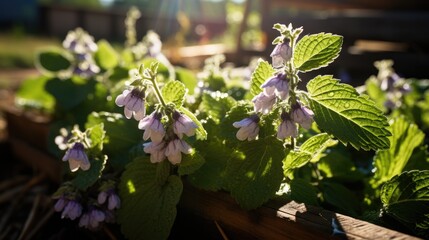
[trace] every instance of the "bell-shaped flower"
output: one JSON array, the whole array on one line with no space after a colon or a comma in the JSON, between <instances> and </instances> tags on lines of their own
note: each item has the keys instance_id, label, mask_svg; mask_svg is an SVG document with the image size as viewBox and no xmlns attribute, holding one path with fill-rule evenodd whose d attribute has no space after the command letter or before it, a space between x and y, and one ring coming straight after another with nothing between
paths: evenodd
<instances>
[{"instance_id":1,"label":"bell-shaped flower","mask_svg":"<svg viewBox=\"0 0 429 240\"><path fill-rule=\"evenodd\" d=\"M236 122L233 123L233 127L240 128L236 134L237 140L238 138L241 142L247 139L249 141L256 139L257 136L259 132L259 128L258 124L260 119L259 118L257 114L251 116L240 121Z\"/></svg>"},{"instance_id":2,"label":"bell-shaped flower","mask_svg":"<svg viewBox=\"0 0 429 240\"><path fill-rule=\"evenodd\" d=\"M63 211L64 207L66 206L69 201L68 199L63 196L61 196L57 201L54 206L54 210L57 212L59 212Z\"/></svg>"},{"instance_id":3,"label":"bell-shaped flower","mask_svg":"<svg viewBox=\"0 0 429 240\"><path fill-rule=\"evenodd\" d=\"M77 28L77 29L73 31L69 31L66 37L63 42L63 47L76 54L80 54L91 53L97 51L98 47L96 43L94 42L94 38L81 28Z\"/></svg>"},{"instance_id":4,"label":"bell-shaped flower","mask_svg":"<svg viewBox=\"0 0 429 240\"><path fill-rule=\"evenodd\" d=\"M150 138L152 142L158 143L162 141L165 135L165 131L164 127L161 122L161 118L162 116L160 112L154 111L151 115L147 116L141 120L140 121L138 125L138 128L144 130L143 138L144 140L148 140Z\"/></svg>"},{"instance_id":5,"label":"bell-shaped flower","mask_svg":"<svg viewBox=\"0 0 429 240\"><path fill-rule=\"evenodd\" d=\"M118 95L115 101L116 104L120 107L124 107L124 111L125 117L129 119L133 116L138 121L139 121L144 118L146 109L145 108L145 94L144 90L141 90L137 88L135 88L131 90L132 91L126 89L121 93L123 94Z\"/></svg>"},{"instance_id":6,"label":"bell-shaped flower","mask_svg":"<svg viewBox=\"0 0 429 240\"><path fill-rule=\"evenodd\" d=\"M108 209L111 210L120 208L121 202L119 197L115 192L113 189L110 189L106 191L102 191L98 194L97 201L100 204L104 204L107 200Z\"/></svg>"},{"instance_id":7,"label":"bell-shaped flower","mask_svg":"<svg viewBox=\"0 0 429 240\"><path fill-rule=\"evenodd\" d=\"M284 100L287 98L289 90L289 83L286 74L282 73L280 73L265 81L261 86L264 90L264 92L267 96L271 96L275 94Z\"/></svg>"},{"instance_id":8,"label":"bell-shaped flower","mask_svg":"<svg viewBox=\"0 0 429 240\"><path fill-rule=\"evenodd\" d=\"M181 139L183 138L183 134L187 135L188 136L193 136L195 133L195 129L199 127L187 116L178 112L179 111L174 111L173 116L174 123L173 124L173 130L176 135Z\"/></svg>"},{"instance_id":9,"label":"bell-shaped flower","mask_svg":"<svg viewBox=\"0 0 429 240\"><path fill-rule=\"evenodd\" d=\"M296 138L298 135L298 130L296 124L292 121L290 116L289 113L283 112L281 115L282 122L281 123L279 126L277 133L277 138L282 139L286 139L284 138L291 137Z\"/></svg>"},{"instance_id":10,"label":"bell-shaped flower","mask_svg":"<svg viewBox=\"0 0 429 240\"><path fill-rule=\"evenodd\" d=\"M80 167L84 172L90 168L90 162L89 162L87 154L85 153L84 146L82 143L76 142L71 148L67 150L62 160L64 161L68 161L70 169L73 172L77 171Z\"/></svg>"},{"instance_id":11,"label":"bell-shaped flower","mask_svg":"<svg viewBox=\"0 0 429 240\"><path fill-rule=\"evenodd\" d=\"M166 153L166 144L164 141L158 142L160 143L151 142L144 144L144 152L150 154L150 160L153 164L154 163L160 162L164 160L166 156L165 151Z\"/></svg>"},{"instance_id":12,"label":"bell-shaped flower","mask_svg":"<svg viewBox=\"0 0 429 240\"><path fill-rule=\"evenodd\" d=\"M254 104L254 108L255 112L260 112L264 114L267 114L272 108L276 101L276 99L275 95L268 96L263 92L262 92L256 96L252 99L252 101Z\"/></svg>"},{"instance_id":13,"label":"bell-shaped flower","mask_svg":"<svg viewBox=\"0 0 429 240\"><path fill-rule=\"evenodd\" d=\"M182 159L182 153L186 154L190 154L192 151L191 147L183 140L181 139L176 139L169 142L165 152L165 154L170 162L175 165L180 163Z\"/></svg>"},{"instance_id":14,"label":"bell-shaped flower","mask_svg":"<svg viewBox=\"0 0 429 240\"><path fill-rule=\"evenodd\" d=\"M272 56L272 64L274 68L279 68L281 67L292 58L292 50L289 44L290 41L286 41L284 42L279 44L275 46L275 47L270 55L271 58Z\"/></svg>"},{"instance_id":15,"label":"bell-shaped flower","mask_svg":"<svg viewBox=\"0 0 429 240\"><path fill-rule=\"evenodd\" d=\"M80 217L79 226L81 227L85 227L89 229L94 230L98 228L101 222L105 221L106 217L106 214L102 211L92 206L88 212L82 215L81 219Z\"/></svg>"},{"instance_id":16,"label":"bell-shaped flower","mask_svg":"<svg viewBox=\"0 0 429 240\"><path fill-rule=\"evenodd\" d=\"M311 127L313 121L313 117L314 115L313 111L306 107L301 105L300 103L297 103L292 106L292 112L291 116L293 121L296 123L300 124L303 128L308 129Z\"/></svg>"},{"instance_id":17,"label":"bell-shaped flower","mask_svg":"<svg viewBox=\"0 0 429 240\"><path fill-rule=\"evenodd\" d=\"M65 205L61 215L61 218L68 218L72 220L73 220L79 217L82 213L82 207L80 203L75 200L69 200Z\"/></svg>"}]
</instances>

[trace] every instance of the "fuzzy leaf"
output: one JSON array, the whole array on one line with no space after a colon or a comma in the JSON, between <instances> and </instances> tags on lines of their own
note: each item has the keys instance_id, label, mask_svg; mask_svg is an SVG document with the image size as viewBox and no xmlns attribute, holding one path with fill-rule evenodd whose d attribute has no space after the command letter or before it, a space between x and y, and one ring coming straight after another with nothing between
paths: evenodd
<instances>
[{"instance_id":1,"label":"fuzzy leaf","mask_svg":"<svg viewBox=\"0 0 429 240\"><path fill-rule=\"evenodd\" d=\"M289 152L283 163L284 175L287 176L291 174L295 168L299 168L303 166L312 160L317 161L321 158L321 153L329 147L336 145L338 142L330 138L328 134L323 133L312 137L308 139L302 144L298 151L293 150Z\"/></svg>"},{"instance_id":2,"label":"fuzzy leaf","mask_svg":"<svg viewBox=\"0 0 429 240\"><path fill-rule=\"evenodd\" d=\"M181 176L191 174L199 169L205 162L204 158L199 154L197 153L194 153L190 154L186 154L182 155L183 158L178 168L178 172L179 176Z\"/></svg>"},{"instance_id":3,"label":"fuzzy leaf","mask_svg":"<svg viewBox=\"0 0 429 240\"><path fill-rule=\"evenodd\" d=\"M101 152L103 149L103 144L106 132L104 130L104 125L105 124L101 123L90 128L89 132L89 136L91 140L91 149L96 150L94 151Z\"/></svg>"},{"instance_id":4,"label":"fuzzy leaf","mask_svg":"<svg viewBox=\"0 0 429 240\"><path fill-rule=\"evenodd\" d=\"M429 227L429 170L421 171L417 171L413 171L405 172L393 178L384 184L381 190L381 200L383 204L382 212L400 222L418 234L425 238L429 237L427 230Z\"/></svg>"},{"instance_id":5,"label":"fuzzy leaf","mask_svg":"<svg viewBox=\"0 0 429 240\"><path fill-rule=\"evenodd\" d=\"M190 118L198 127L196 130L196 133L197 139L202 140L206 139L207 137L207 133L200 121L196 118L194 114L186 108L182 107L180 107L179 110L184 114Z\"/></svg>"},{"instance_id":6,"label":"fuzzy leaf","mask_svg":"<svg viewBox=\"0 0 429 240\"><path fill-rule=\"evenodd\" d=\"M68 55L63 51L59 49L55 48L53 48L49 49L43 50L37 53L36 58L36 67L37 67L42 71L44 71L54 73L58 73L61 71L68 70L71 66L71 62Z\"/></svg>"},{"instance_id":7,"label":"fuzzy leaf","mask_svg":"<svg viewBox=\"0 0 429 240\"><path fill-rule=\"evenodd\" d=\"M273 67L266 61L259 59L258 64L251 77L251 83L250 92L252 96L253 97L259 94L262 90L261 85L269 78L273 75L274 71Z\"/></svg>"},{"instance_id":8,"label":"fuzzy leaf","mask_svg":"<svg viewBox=\"0 0 429 240\"><path fill-rule=\"evenodd\" d=\"M343 41L343 37L338 35L334 35L327 33L320 33L318 34L308 35L303 37L298 43L295 49L294 56L294 64L296 68L303 72L307 72L313 70L326 66L332 62L337 58L341 50L342 43Z\"/></svg>"},{"instance_id":9,"label":"fuzzy leaf","mask_svg":"<svg viewBox=\"0 0 429 240\"><path fill-rule=\"evenodd\" d=\"M174 80L175 81L170 81L165 84L161 91L165 101L168 103L169 102L173 103L177 106L175 107L180 107L182 106L185 99L185 94L186 96L187 90L184 84L178 81Z\"/></svg>"},{"instance_id":10,"label":"fuzzy leaf","mask_svg":"<svg viewBox=\"0 0 429 240\"><path fill-rule=\"evenodd\" d=\"M421 145L423 142L425 135L418 127L417 125L407 122L403 116L395 119L391 120L391 129L392 135L389 139L391 143L390 149L378 151L374 158L374 164L376 169L374 177L374 182L376 186L391 179L392 177L401 173L408 162L415 148Z\"/></svg>"},{"instance_id":11,"label":"fuzzy leaf","mask_svg":"<svg viewBox=\"0 0 429 240\"><path fill-rule=\"evenodd\" d=\"M229 160L227 165L226 176L226 181L231 194L244 209L253 209L258 207L274 196L280 185L283 178L282 169L282 160L284 157L284 150L281 141L275 138L271 137L255 141L245 142L239 145L239 148Z\"/></svg>"},{"instance_id":12,"label":"fuzzy leaf","mask_svg":"<svg viewBox=\"0 0 429 240\"><path fill-rule=\"evenodd\" d=\"M119 58L118 54L113 48L108 41L105 40L101 40L97 42L98 48L97 52L95 52L94 57L94 59L98 66L103 69L106 70L113 68L117 66L119 62Z\"/></svg>"},{"instance_id":13,"label":"fuzzy leaf","mask_svg":"<svg viewBox=\"0 0 429 240\"><path fill-rule=\"evenodd\" d=\"M107 156L105 155L104 154L103 159L96 158L92 158L89 155L91 166L87 171L78 170L76 177L72 180L72 184L80 190L84 191L85 190L89 187L93 185L100 177L105 166L107 160Z\"/></svg>"},{"instance_id":14,"label":"fuzzy leaf","mask_svg":"<svg viewBox=\"0 0 429 240\"><path fill-rule=\"evenodd\" d=\"M360 96L352 86L346 84L342 84L331 76L318 76L307 84L308 94L303 95L306 99L314 113L314 119L320 128L339 139L344 144L350 143L356 149L373 150L389 148L389 140L388 138L391 134L387 128L388 124L387 120L382 111L376 107L372 101L366 96Z\"/></svg>"},{"instance_id":15,"label":"fuzzy leaf","mask_svg":"<svg viewBox=\"0 0 429 240\"><path fill-rule=\"evenodd\" d=\"M122 233L129 239L167 239L176 216L177 211L176 206L180 198L183 188L180 177L173 175L169 176L170 168L167 161L156 164L150 163L149 157L144 157L136 159L128 165L122 175L119 187L119 192L123 206L117 212L117 219L121 226Z\"/></svg>"},{"instance_id":16,"label":"fuzzy leaf","mask_svg":"<svg viewBox=\"0 0 429 240\"><path fill-rule=\"evenodd\" d=\"M205 112L210 117L217 123L224 118L227 112L234 106L236 102L232 97L228 96L228 94L223 93L216 91L218 92L204 92L202 97L202 101L199 107L199 110Z\"/></svg>"}]
</instances>

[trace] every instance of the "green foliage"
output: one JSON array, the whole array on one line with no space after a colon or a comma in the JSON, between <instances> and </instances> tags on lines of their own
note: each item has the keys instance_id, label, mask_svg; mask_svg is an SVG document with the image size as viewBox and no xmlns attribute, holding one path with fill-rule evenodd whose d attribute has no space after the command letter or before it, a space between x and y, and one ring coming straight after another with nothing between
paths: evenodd
<instances>
[{"instance_id":1,"label":"green foliage","mask_svg":"<svg viewBox=\"0 0 429 240\"><path fill-rule=\"evenodd\" d=\"M334 182L330 182L326 181L328 182L323 182L321 188L322 188L323 198L324 202L332 206L335 210L346 214L352 216L357 216L360 211L360 204L357 197L354 193L344 186L340 184Z\"/></svg>"},{"instance_id":2,"label":"green foliage","mask_svg":"<svg viewBox=\"0 0 429 240\"><path fill-rule=\"evenodd\" d=\"M182 156L182 160L178 168L178 172L179 176L181 176L191 174L198 170L200 167L204 165L205 161L205 159L199 154L195 152L194 153L185 155Z\"/></svg>"},{"instance_id":3,"label":"green foliage","mask_svg":"<svg viewBox=\"0 0 429 240\"><path fill-rule=\"evenodd\" d=\"M391 135L387 128L388 124L387 119L383 114L381 110L374 106L374 103L365 96L360 96L352 86L339 83L339 81L331 76L318 76L307 84L308 94L303 95L306 99L314 113L314 119L320 128L339 139L344 144L350 143L354 148L359 149L370 150L385 149L389 147L389 141L388 136Z\"/></svg>"},{"instance_id":4,"label":"green foliage","mask_svg":"<svg viewBox=\"0 0 429 240\"><path fill-rule=\"evenodd\" d=\"M175 70L176 72L176 76L177 80L183 83L188 91L189 94L194 94L194 91L197 86L197 79L194 73L186 68L176 67Z\"/></svg>"},{"instance_id":5,"label":"green foliage","mask_svg":"<svg viewBox=\"0 0 429 240\"><path fill-rule=\"evenodd\" d=\"M384 216L388 216L401 223L422 237L426 238L429 237L429 187L429 170L421 171L416 171L416 170L403 173L394 177L383 185L381 192L381 200L383 204L382 213Z\"/></svg>"},{"instance_id":6,"label":"green foliage","mask_svg":"<svg viewBox=\"0 0 429 240\"><path fill-rule=\"evenodd\" d=\"M285 154L281 142L277 139L272 137L264 139L242 143L237 150L231 157L227 163L226 176L225 182L232 195L243 209L253 209L261 205L274 196L280 185L283 178L282 167L282 160Z\"/></svg>"},{"instance_id":7,"label":"green foliage","mask_svg":"<svg viewBox=\"0 0 429 240\"><path fill-rule=\"evenodd\" d=\"M293 59L295 67L299 70L303 72L307 72L313 70L326 66L337 58L341 50L343 40L342 36L325 33L321 33L317 34L309 35L303 37L298 43L294 52L294 57Z\"/></svg>"},{"instance_id":8,"label":"green foliage","mask_svg":"<svg viewBox=\"0 0 429 240\"><path fill-rule=\"evenodd\" d=\"M181 107L183 104L187 91L184 84L180 82L175 80L170 80L172 81L167 82L163 88L162 89L162 94L166 103L170 103L168 102L174 103L176 107Z\"/></svg>"},{"instance_id":9,"label":"green foliage","mask_svg":"<svg viewBox=\"0 0 429 240\"><path fill-rule=\"evenodd\" d=\"M51 95L55 97L56 101L56 107L62 110L69 110L74 107L75 107L81 103L86 99L88 95L94 91L95 81L85 81L77 76L71 77L73 78L63 80L58 78L53 78L46 83L45 88Z\"/></svg>"},{"instance_id":10,"label":"green foliage","mask_svg":"<svg viewBox=\"0 0 429 240\"><path fill-rule=\"evenodd\" d=\"M107 159L107 155L105 155L101 157L96 157L92 158L91 156L88 156L90 160L91 167L86 171L81 171L83 170L78 171L72 182L73 185L80 190L85 190L89 187L93 185L100 177L105 167Z\"/></svg>"},{"instance_id":11,"label":"green foliage","mask_svg":"<svg viewBox=\"0 0 429 240\"><path fill-rule=\"evenodd\" d=\"M391 121L391 129L392 135L389 139L391 143L390 149L378 151L374 158L375 174L373 179L373 183L376 186L392 178L392 177L401 173L408 162L414 150L421 145L424 139L425 135L416 125L408 122L402 117L396 118ZM420 161L425 160L425 155L423 159L419 159Z\"/></svg>"},{"instance_id":12,"label":"green foliage","mask_svg":"<svg viewBox=\"0 0 429 240\"><path fill-rule=\"evenodd\" d=\"M318 205L317 190L309 181L302 179L298 178L294 178L290 183L290 198L295 201L301 203L309 204L310 205L316 206Z\"/></svg>"},{"instance_id":13,"label":"green foliage","mask_svg":"<svg viewBox=\"0 0 429 240\"><path fill-rule=\"evenodd\" d=\"M258 59L258 64L252 75L251 79L251 83L250 92L252 96L253 97L259 94L262 90L261 85L269 78L274 74L274 70L272 66L266 61L261 60L263 59Z\"/></svg>"},{"instance_id":14,"label":"green foliage","mask_svg":"<svg viewBox=\"0 0 429 240\"><path fill-rule=\"evenodd\" d=\"M192 112L187 109L183 107L180 107L179 110L184 114L190 118L198 127L196 130L197 139L202 140L206 139L207 137L207 133L202 124L195 116Z\"/></svg>"},{"instance_id":15,"label":"green foliage","mask_svg":"<svg viewBox=\"0 0 429 240\"><path fill-rule=\"evenodd\" d=\"M232 97L228 96L228 94L224 94L220 92L204 92L202 96L202 101L199 107L199 110L206 113L211 119L218 123L222 120L228 111L234 106L236 102Z\"/></svg>"},{"instance_id":16,"label":"green foliage","mask_svg":"<svg viewBox=\"0 0 429 240\"><path fill-rule=\"evenodd\" d=\"M15 95L15 102L20 106L24 107L35 108L49 113L54 110L55 100L53 96L46 91L44 86L47 82L51 80L51 77L40 76L35 78L25 80L17 91Z\"/></svg>"},{"instance_id":17,"label":"green foliage","mask_svg":"<svg viewBox=\"0 0 429 240\"><path fill-rule=\"evenodd\" d=\"M88 128L89 136L89 137L91 141L91 150L93 150L96 152L101 152L103 149L103 144L106 132L104 130L104 124L102 123L95 125L90 128Z\"/></svg>"},{"instance_id":18,"label":"green foliage","mask_svg":"<svg viewBox=\"0 0 429 240\"><path fill-rule=\"evenodd\" d=\"M71 66L71 61L69 56L64 52L59 49L55 48L53 48L49 49L43 50L37 53L36 58L36 67L37 67L42 71L48 73L58 74L62 71L68 70Z\"/></svg>"},{"instance_id":19,"label":"green foliage","mask_svg":"<svg viewBox=\"0 0 429 240\"><path fill-rule=\"evenodd\" d=\"M176 216L177 211L176 206L182 193L183 186L180 177L173 175L169 176L170 168L169 163L165 161L157 164L151 164L147 156L142 158L137 158L127 166L121 178L119 189L122 206L117 212L117 217L118 221L121 225L121 229L125 236L130 239L167 239Z\"/></svg>"},{"instance_id":20,"label":"green foliage","mask_svg":"<svg viewBox=\"0 0 429 240\"><path fill-rule=\"evenodd\" d=\"M113 48L108 41L104 40L101 40L97 42L98 48L94 55L94 59L97 64L101 69L106 70L112 69L116 67L119 63L119 58L118 54Z\"/></svg>"}]
</instances>

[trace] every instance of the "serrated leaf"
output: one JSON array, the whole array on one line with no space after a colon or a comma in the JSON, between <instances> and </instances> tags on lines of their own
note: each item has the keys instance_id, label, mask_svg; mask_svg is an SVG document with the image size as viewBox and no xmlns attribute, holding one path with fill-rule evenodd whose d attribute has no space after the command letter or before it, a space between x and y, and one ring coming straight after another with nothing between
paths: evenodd
<instances>
[{"instance_id":1,"label":"serrated leaf","mask_svg":"<svg viewBox=\"0 0 429 240\"><path fill-rule=\"evenodd\" d=\"M51 48L49 49L43 50L37 53L36 58L36 67L37 67L42 71L54 73L58 73L62 71L68 70L71 66L71 61L69 56L63 51L59 49L55 48Z\"/></svg>"},{"instance_id":2,"label":"serrated leaf","mask_svg":"<svg viewBox=\"0 0 429 240\"><path fill-rule=\"evenodd\" d=\"M325 156L321 158L317 165L322 175L326 178L332 178L339 181L350 182L361 180L366 176L363 173L359 171L352 160L351 155L345 148L341 145L333 149ZM339 149L338 147L343 147Z\"/></svg>"},{"instance_id":3,"label":"serrated leaf","mask_svg":"<svg viewBox=\"0 0 429 240\"><path fill-rule=\"evenodd\" d=\"M185 68L177 67L175 68L176 74L176 79L183 83L188 90L190 95L194 94L194 91L197 86L198 82L198 81L195 75L192 71Z\"/></svg>"},{"instance_id":4,"label":"serrated leaf","mask_svg":"<svg viewBox=\"0 0 429 240\"><path fill-rule=\"evenodd\" d=\"M101 152L103 149L103 145L105 134L106 133L104 130L104 125L105 124L101 123L94 126L89 129L89 137L91 141L91 149L98 151L96 152Z\"/></svg>"},{"instance_id":5,"label":"serrated leaf","mask_svg":"<svg viewBox=\"0 0 429 240\"><path fill-rule=\"evenodd\" d=\"M381 190L381 200L383 204L383 214L386 214L408 227L416 233L426 238L429 237L428 231L429 225L429 170L423 171L409 171L396 176L384 184Z\"/></svg>"},{"instance_id":6,"label":"serrated leaf","mask_svg":"<svg viewBox=\"0 0 429 240\"><path fill-rule=\"evenodd\" d=\"M183 158L178 168L178 172L179 176L181 176L191 174L196 171L202 166L204 165L205 161L203 157L198 153L194 152L196 153L184 155L183 154Z\"/></svg>"},{"instance_id":7,"label":"serrated leaf","mask_svg":"<svg viewBox=\"0 0 429 240\"><path fill-rule=\"evenodd\" d=\"M199 107L199 110L204 112L212 119L217 123L222 119L223 119L227 112L235 105L236 101L231 97L224 93L218 92L206 92L208 91L204 92L202 97L202 101Z\"/></svg>"},{"instance_id":8,"label":"serrated leaf","mask_svg":"<svg viewBox=\"0 0 429 240\"><path fill-rule=\"evenodd\" d=\"M326 66L332 62L337 58L341 50L343 40L342 36L325 33L321 33L317 34L309 35L303 37L297 44L295 49L293 58L295 67L299 70L303 72L307 72L313 70Z\"/></svg>"},{"instance_id":9,"label":"serrated leaf","mask_svg":"<svg viewBox=\"0 0 429 240\"><path fill-rule=\"evenodd\" d=\"M328 133L333 135L344 144L350 143L356 149L373 150L389 148L389 141L388 137L392 134L387 130L388 123L386 118L381 110L377 108L371 100L364 96L360 96L352 86L346 84L342 84L331 76L318 76L311 80L307 85L308 94L303 94L314 113L314 119L320 128Z\"/></svg>"},{"instance_id":10,"label":"serrated leaf","mask_svg":"<svg viewBox=\"0 0 429 240\"><path fill-rule=\"evenodd\" d=\"M164 86L161 91L165 101L168 103L170 102L175 104L177 108L182 106L185 99L185 94L186 96L187 90L184 84L178 81L174 80L167 82Z\"/></svg>"},{"instance_id":11,"label":"serrated leaf","mask_svg":"<svg viewBox=\"0 0 429 240\"><path fill-rule=\"evenodd\" d=\"M423 142L425 135L418 127L417 125L407 122L403 116L395 119L391 120L391 129L392 135L389 139L391 143L390 149L378 151L374 158L375 173L373 182L376 186L392 178L392 177L401 173L408 162L415 148L421 145Z\"/></svg>"},{"instance_id":12,"label":"serrated leaf","mask_svg":"<svg viewBox=\"0 0 429 240\"><path fill-rule=\"evenodd\" d=\"M91 167L86 171L79 170L76 176L72 181L72 184L78 189L83 191L94 184L100 177L105 166L108 157L105 154L102 159L101 159L97 157L92 159L90 158Z\"/></svg>"},{"instance_id":13,"label":"serrated leaf","mask_svg":"<svg viewBox=\"0 0 429 240\"><path fill-rule=\"evenodd\" d=\"M283 163L284 175L288 176L292 173L294 169L299 168L311 161L317 161L321 158L321 153L326 150L326 148L336 145L338 141L331 139L329 135L325 133L323 133L314 136L306 140L301 146L298 150L293 150L289 152L285 159Z\"/></svg>"},{"instance_id":14,"label":"serrated leaf","mask_svg":"<svg viewBox=\"0 0 429 240\"><path fill-rule=\"evenodd\" d=\"M180 107L179 110L184 114L190 118L198 127L196 130L196 133L197 139L202 140L206 139L207 137L207 133L200 121L196 118L194 114L186 108L182 107Z\"/></svg>"},{"instance_id":15,"label":"serrated leaf","mask_svg":"<svg viewBox=\"0 0 429 240\"><path fill-rule=\"evenodd\" d=\"M291 199L297 202L311 205L316 206L318 205L317 194L317 189L306 180L297 178L293 179L290 183L290 195Z\"/></svg>"},{"instance_id":16,"label":"serrated leaf","mask_svg":"<svg viewBox=\"0 0 429 240\"><path fill-rule=\"evenodd\" d=\"M248 102L238 102L236 106L232 107L231 109L222 120L219 126L219 133L222 138L228 140L228 144L234 144L234 145L238 144L236 136L238 129L233 126L233 122L240 121L245 118L249 117L249 111L252 107L252 105ZM233 145L229 146L233 148Z\"/></svg>"},{"instance_id":17,"label":"serrated leaf","mask_svg":"<svg viewBox=\"0 0 429 240\"><path fill-rule=\"evenodd\" d=\"M282 160L284 157L284 150L281 141L273 137L252 141L240 144L238 149L227 163L226 176L226 180L227 186L233 196L242 208L249 210L258 207L274 196L280 185L283 178L282 169Z\"/></svg>"},{"instance_id":18,"label":"serrated leaf","mask_svg":"<svg viewBox=\"0 0 429 240\"><path fill-rule=\"evenodd\" d=\"M167 239L176 216L177 211L176 206L182 193L183 187L180 177L173 175L169 175L169 164L161 163L156 164L150 163L149 157L145 157L136 159L128 165L122 175L119 190L122 206L117 212L117 219L121 226L122 233L129 239Z\"/></svg>"},{"instance_id":19,"label":"serrated leaf","mask_svg":"<svg viewBox=\"0 0 429 240\"><path fill-rule=\"evenodd\" d=\"M266 61L259 59L258 64L251 77L251 83L250 92L252 96L253 97L259 94L262 90L261 86L266 80L272 76L275 71L271 65Z\"/></svg>"},{"instance_id":20,"label":"serrated leaf","mask_svg":"<svg viewBox=\"0 0 429 240\"><path fill-rule=\"evenodd\" d=\"M50 112L54 111L55 100L53 96L45 90L45 86L47 82L51 80L51 78L43 76L40 77L28 79L22 82L20 86L15 95L15 101L17 105L24 107L34 108L39 109L43 111Z\"/></svg>"},{"instance_id":21,"label":"serrated leaf","mask_svg":"<svg viewBox=\"0 0 429 240\"><path fill-rule=\"evenodd\" d=\"M98 66L104 70L107 70L116 67L119 63L119 58L118 54L113 48L108 41L104 40L97 41L98 49L94 54L94 59Z\"/></svg>"}]
</instances>

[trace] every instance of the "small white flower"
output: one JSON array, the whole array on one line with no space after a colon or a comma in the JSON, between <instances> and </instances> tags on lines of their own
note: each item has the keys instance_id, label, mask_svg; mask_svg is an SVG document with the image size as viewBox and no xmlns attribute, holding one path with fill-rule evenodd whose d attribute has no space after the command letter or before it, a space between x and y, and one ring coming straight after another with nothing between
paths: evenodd
<instances>
[{"instance_id":1,"label":"small white flower","mask_svg":"<svg viewBox=\"0 0 429 240\"><path fill-rule=\"evenodd\" d=\"M130 119L133 115L135 120L139 121L144 118L146 109L145 108L145 94L144 90L140 90L136 88L135 87L132 91L128 90L123 90L122 94L118 95L115 101L116 104L120 107L124 107L124 113L127 119Z\"/></svg>"},{"instance_id":2,"label":"small white flower","mask_svg":"<svg viewBox=\"0 0 429 240\"><path fill-rule=\"evenodd\" d=\"M255 112L260 112L264 114L267 114L272 108L276 101L276 99L275 95L268 96L264 93L262 92L256 96L252 99L252 101L254 104L254 108Z\"/></svg>"},{"instance_id":3,"label":"small white flower","mask_svg":"<svg viewBox=\"0 0 429 240\"><path fill-rule=\"evenodd\" d=\"M286 139L284 138L291 137L296 138L298 135L298 130L296 125L291 119L289 114L284 112L284 113L281 114L282 121L278 129L277 136L277 138L282 139Z\"/></svg>"},{"instance_id":4,"label":"small white flower","mask_svg":"<svg viewBox=\"0 0 429 240\"><path fill-rule=\"evenodd\" d=\"M289 85L288 80L286 76L286 74L280 73L265 81L261 86L264 90L265 95L270 96L274 94L278 95L283 101L287 98L289 90Z\"/></svg>"},{"instance_id":5,"label":"small white flower","mask_svg":"<svg viewBox=\"0 0 429 240\"><path fill-rule=\"evenodd\" d=\"M62 160L64 161L68 161L69 163L70 170L73 172L77 171L80 168L84 171L88 170L91 166L87 156L84 150L84 147L82 143L76 142L73 146L73 147L67 150Z\"/></svg>"},{"instance_id":6,"label":"small white flower","mask_svg":"<svg viewBox=\"0 0 429 240\"><path fill-rule=\"evenodd\" d=\"M164 160L166 156L165 152L166 150L166 144L164 141L158 142L160 143L151 142L144 144L144 152L150 154L150 160L153 164L154 163L160 162Z\"/></svg>"},{"instance_id":7,"label":"small white flower","mask_svg":"<svg viewBox=\"0 0 429 240\"><path fill-rule=\"evenodd\" d=\"M187 116L176 111L173 114L174 123L173 124L173 129L175 134L181 139L183 138L183 134L184 134L188 136L193 136L195 133L195 129L199 127L188 117Z\"/></svg>"},{"instance_id":8,"label":"small white flower","mask_svg":"<svg viewBox=\"0 0 429 240\"><path fill-rule=\"evenodd\" d=\"M278 68L281 67L292 58L292 50L290 46L289 45L289 41L285 42L284 42L277 45L275 47L270 55L271 58L272 56L272 64L274 68Z\"/></svg>"},{"instance_id":9,"label":"small white flower","mask_svg":"<svg viewBox=\"0 0 429 240\"><path fill-rule=\"evenodd\" d=\"M192 151L191 147L183 140L181 139L176 139L169 142L165 152L165 154L170 162L175 165L180 163L182 159L182 153L186 154L190 154Z\"/></svg>"},{"instance_id":10,"label":"small white flower","mask_svg":"<svg viewBox=\"0 0 429 240\"><path fill-rule=\"evenodd\" d=\"M161 113L155 111L150 115L139 121L138 128L144 130L143 138L144 140L148 140L150 138L152 142L158 143L162 141L165 135L165 131L164 127L161 122L161 117L162 117Z\"/></svg>"},{"instance_id":11,"label":"small white flower","mask_svg":"<svg viewBox=\"0 0 429 240\"><path fill-rule=\"evenodd\" d=\"M314 115L313 111L302 105L298 103L292 106L292 120L297 123L301 125L303 128L308 129L311 127L313 121L313 117Z\"/></svg>"},{"instance_id":12,"label":"small white flower","mask_svg":"<svg viewBox=\"0 0 429 240\"><path fill-rule=\"evenodd\" d=\"M243 119L243 120L236 122L233 123L233 127L240 128L236 134L237 140L238 138L241 142L247 139L249 141L256 139L257 136L259 132L259 127L258 125L259 121L259 117L256 115L252 115L251 117Z\"/></svg>"}]
</instances>

